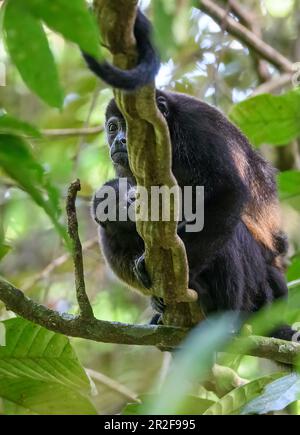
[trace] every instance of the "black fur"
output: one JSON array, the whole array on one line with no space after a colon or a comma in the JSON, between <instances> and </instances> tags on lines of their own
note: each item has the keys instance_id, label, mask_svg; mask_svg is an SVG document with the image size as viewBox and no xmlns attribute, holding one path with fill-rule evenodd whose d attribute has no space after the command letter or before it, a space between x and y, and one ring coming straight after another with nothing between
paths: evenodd
<instances>
[{"instance_id":1,"label":"black fur","mask_svg":"<svg viewBox=\"0 0 300 435\"><path fill-rule=\"evenodd\" d=\"M204 229L198 233L188 233L182 226L178 233L184 242L188 258L190 273L190 287L196 290L206 313L228 310L250 313L258 310L276 299L287 296L287 288L281 267L276 263L276 259L283 257L286 252L286 241L284 235L279 231L269 235L275 241L273 250L256 238L246 224L245 215L255 223L259 216L259 207L266 207L270 204L276 204L277 198L274 170L257 152L252 149L247 140L237 128L233 125L215 108L186 95L157 91L157 105L166 118L170 130L173 152L172 168L179 186L205 186L205 220ZM146 272L142 261L144 250L144 243L136 231L135 224L131 222L99 222L102 250L113 271L131 287L143 290ZM127 176L132 186L136 184L128 164L125 122L113 99L107 108L106 119L106 128L108 140L117 177ZM291 338L294 333L288 326L276 331L273 335L282 338ZM235 152L244 161L245 170L242 176L233 157ZM163 312L164 306L162 299L154 299L153 304L158 312ZM117 190L118 178L107 183ZM93 205L94 217L99 201L94 198ZM155 316L155 322L160 318Z\"/></svg>"},{"instance_id":2,"label":"black fur","mask_svg":"<svg viewBox=\"0 0 300 435\"><path fill-rule=\"evenodd\" d=\"M129 70L124 70L117 68L106 62L100 63L93 57L86 53L82 53L88 66L92 72L112 87L129 91L133 91L153 81L160 67L160 60L151 42L152 35L150 22L140 10L138 10L134 29L134 33L136 40L138 55L137 67Z\"/></svg>"}]
</instances>

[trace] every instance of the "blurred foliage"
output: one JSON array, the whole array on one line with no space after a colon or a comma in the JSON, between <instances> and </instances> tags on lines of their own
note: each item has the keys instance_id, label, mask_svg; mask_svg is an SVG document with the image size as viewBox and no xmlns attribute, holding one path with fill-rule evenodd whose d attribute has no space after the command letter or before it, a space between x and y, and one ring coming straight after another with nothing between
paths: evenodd
<instances>
[{"instance_id":1,"label":"blurred foliage","mask_svg":"<svg viewBox=\"0 0 300 435\"><path fill-rule=\"evenodd\" d=\"M290 404L298 400L300 396L300 379L298 374L293 373L276 380L272 382L267 385L263 394L259 397L250 402L242 409L241 414L267 414L271 412L278 411L286 408Z\"/></svg>"},{"instance_id":2,"label":"blurred foliage","mask_svg":"<svg viewBox=\"0 0 300 435\"><path fill-rule=\"evenodd\" d=\"M282 373L278 374L267 375L261 378L259 378L230 392L226 395L222 397L219 401L214 404L204 412L204 415L237 415L241 413L241 409L243 405L249 402L251 403L252 398L257 396L263 392L265 386L272 383L275 379L279 378L285 375ZM244 413L247 414L246 408L244 408Z\"/></svg>"},{"instance_id":3,"label":"blurred foliage","mask_svg":"<svg viewBox=\"0 0 300 435\"><path fill-rule=\"evenodd\" d=\"M0 66L5 65L6 85L0 87L0 274L38 301L58 311L77 312L72 265L63 242L64 208L67 186L75 178L81 178L82 188L77 203L82 242L96 239L96 228L90 216L89 203L92 193L113 175L104 133L84 135L46 134L49 129L61 130L103 126L105 108L112 95L111 90L97 80L86 68L77 45L93 54L98 54L97 33L94 23L82 0L60 0L55 2L31 0L7 0L0 42ZM221 29L214 21L194 7L199 2L184 0L143 0L142 5L154 22L156 40L163 62L156 86L190 94L217 106L234 120L249 136L265 157L281 170L278 176L284 228L290 239L289 266L286 276L293 290L289 313L280 306L260 314L252 321L261 332L268 329L267 318L280 321L282 314L298 322L300 277L300 219L299 91L290 84L277 95L248 98L260 83L256 62L248 49ZM166 383L164 381L169 362L168 355L153 348L120 346L67 338L34 328L18 318L3 329L0 325L0 356L0 412L10 414L51 413L54 398L62 412L96 411L103 414L119 413L131 400L124 393L98 380L92 389L83 393L66 382L58 387L59 379L51 377L51 370L41 373L43 364L47 364L47 352L41 355L41 364L29 371L30 350L26 352L26 346L47 335L57 344L64 340L72 358L66 361L67 375L71 377L70 364L75 364L83 383L87 382L82 367L93 369L126 386L136 395L151 394L144 401L157 405L172 387L172 376L178 381L180 367L184 367L184 353L175 364ZM282 409L299 398L297 388L290 392L288 384L292 379L283 377L274 385L278 370L271 362L243 356L236 366L239 375L251 381L220 398L197 383L181 392L187 401L180 399L173 410L195 413L238 413L244 405L261 394L268 383L260 402L249 402L257 412L269 403L269 396L280 388L290 393L275 409ZM151 315L147 299L121 285L108 269L95 242L84 254L86 282L95 313L100 319L146 324ZM264 40L295 62L300 61L300 3L296 0L244 0L239 2L260 26ZM195 350L189 364L202 376L208 369L211 354L204 352L212 336L226 342L219 319L206 333L204 324L196 343L187 349ZM79 406L65 409L59 395L73 393ZM6 355L18 336L19 355ZM134 404L123 413L137 413L146 407ZM0 316L4 320L11 316L0 303ZM59 258L63 258L56 267L47 268ZM268 72L273 76L279 74L269 65ZM11 366L2 372L4 359ZM72 347L78 355L80 362L74 360ZM15 379L17 364L23 364ZM3 19L3 2L0 2L0 13ZM53 359L58 348L51 348ZM24 391L26 400L20 401Z\"/></svg>"}]
</instances>

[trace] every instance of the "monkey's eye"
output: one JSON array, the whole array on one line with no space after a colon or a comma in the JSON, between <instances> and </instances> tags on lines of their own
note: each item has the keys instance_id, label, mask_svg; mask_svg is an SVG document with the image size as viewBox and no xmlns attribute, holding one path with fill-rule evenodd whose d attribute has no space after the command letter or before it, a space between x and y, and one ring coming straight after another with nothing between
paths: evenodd
<instances>
[{"instance_id":1,"label":"monkey's eye","mask_svg":"<svg viewBox=\"0 0 300 435\"><path fill-rule=\"evenodd\" d=\"M111 122L110 124L109 122L108 129L109 133L115 133L118 129L118 125L115 123Z\"/></svg>"}]
</instances>

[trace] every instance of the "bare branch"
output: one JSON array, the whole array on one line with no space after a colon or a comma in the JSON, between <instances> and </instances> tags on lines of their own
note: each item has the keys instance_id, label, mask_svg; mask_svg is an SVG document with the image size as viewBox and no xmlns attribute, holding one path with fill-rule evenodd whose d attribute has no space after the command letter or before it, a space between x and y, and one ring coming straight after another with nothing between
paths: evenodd
<instances>
[{"instance_id":1,"label":"bare branch","mask_svg":"<svg viewBox=\"0 0 300 435\"><path fill-rule=\"evenodd\" d=\"M78 317L67 314L61 314L35 302L25 296L23 292L4 280L0 279L0 298L5 304L7 309L26 319L55 332L69 336L82 338L100 342L133 345L149 345L156 346L160 348L170 348L178 346L188 333L189 329L165 326L139 325L131 325L115 322L110 322L98 320L93 317L90 318Z\"/></svg>"},{"instance_id":2,"label":"bare branch","mask_svg":"<svg viewBox=\"0 0 300 435\"><path fill-rule=\"evenodd\" d=\"M78 232L78 225L76 209L75 202L76 202L77 192L81 190L80 182L81 181L77 180L71 184L68 190L66 210L68 219L68 232L72 242L72 246L73 250L72 254L73 258L75 273L75 280L77 300L79 305L80 311L80 315L85 318L89 318L93 317L93 311L90 303L86 293L84 277L84 273L82 252L82 248Z\"/></svg>"},{"instance_id":3,"label":"bare branch","mask_svg":"<svg viewBox=\"0 0 300 435\"><path fill-rule=\"evenodd\" d=\"M286 73L274 78L273 78L269 81L266 82L262 84L257 88L255 90L252 94L252 96L253 96L265 93L271 93L281 89L282 88L292 83L292 74L290 73Z\"/></svg>"},{"instance_id":4,"label":"bare branch","mask_svg":"<svg viewBox=\"0 0 300 435\"><path fill-rule=\"evenodd\" d=\"M138 394L131 391L128 387L109 377L97 371L91 369L85 368L86 373L96 382L97 382L118 393L129 401L137 403L141 403L141 400L138 399Z\"/></svg>"},{"instance_id":5,"label":"bare branch","mask_svg":"<svg viewBox=\"0 0 300 435\"><path fill-rule=\"evenodd\" d=\"M211 0L201 0L198 7L216 21L219 25L224 27L229 33L245 44L248 48L253 50L263 58L280 70L286 72L293 72L293 63L271 46L265 42L254 33L238 22L234 18L227 16L226 11Z\"/></svg>"},{"instance_id":6,"label":"bare branch","mask_svg":"<svg viewBox=\"0 0 300 435\"><path fill-rule=\"evenodd\" d=\"M131 325L115 322L111 322L103 321L92 318L75 317L68 314L61 314L36 303L25 296L22 291L0 278L0 298L9 310L26 319L55 332L69 336L82 338L100 342L133 345L150 345L166 349L177 348L189 332L189 328L183 328L167 326L139 325ZM231 352L264 358L266 358L286 364L293 364L300 355L300 344L267 337L250 336L246 338L234 340L234 344L230 350Z\"/></svg>"}]
</instances>

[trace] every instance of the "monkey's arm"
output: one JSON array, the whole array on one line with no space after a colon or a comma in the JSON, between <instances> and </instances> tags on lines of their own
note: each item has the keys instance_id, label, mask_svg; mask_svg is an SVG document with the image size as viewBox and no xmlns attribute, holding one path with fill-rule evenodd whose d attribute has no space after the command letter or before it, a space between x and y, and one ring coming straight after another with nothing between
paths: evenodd
<instances>
[{"instance_id":1,"label":"monkey's arm","mask_svg":"<svg viewBox=\"0 0 300 435\"><path fill-rule=\"evenodd\" d=\"M134 30L137 45L138 57L137 65L135 68L128 70L122 70L106 62L99 63L95 58L88 54L83 52L83 55L88 66L93 73L112 87L129 91L133 91L153 81L160 67L160 60L152 44L151 37L152 30L150 22L142 12L138 9Z\"/></svg>"},{"instance_id":2,"label":"monkey's arm","mask_svg":"<svg viewBox=\"0 0 300 435\"><path fill-rule=\"evenodd\" d=\"M118 278L125 282L128 285L133 288L141 288L141 284L137 278L136 273L136 263L142 255L144 251L144 244L137 232L124 231L124 228L118 228L118 223L114 222L109 222L107 225L99 227L99 233L102 253L111 268ZM144 291L144 286L142 288Z\"/></svg>"}]
</instances>

